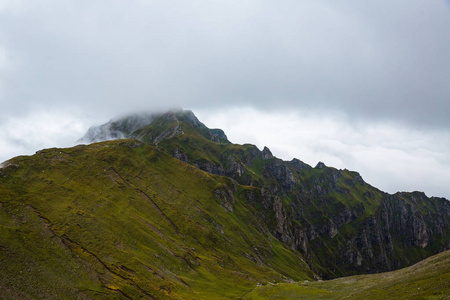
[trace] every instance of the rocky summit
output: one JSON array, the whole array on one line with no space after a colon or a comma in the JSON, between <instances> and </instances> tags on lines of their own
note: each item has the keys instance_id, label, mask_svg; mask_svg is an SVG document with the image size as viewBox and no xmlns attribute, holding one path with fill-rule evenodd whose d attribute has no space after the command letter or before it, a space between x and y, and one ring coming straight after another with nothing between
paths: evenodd
<instances>
[{"instance_id":1,"label":"rocky summit","mask_svg":"<svg viewBox=\"0 0 450 300\"><path fill-rule=\"evenodd\" d=\"M314 168L297 159L286 161L276 158L267 147L262 150L251 144L239 145L231 143L221 129L208 129L191 111L179 110L156 114L140 114L115 119L101 126L91 128L80 141L89 144L63 149L46 149L28 157L17 157L7 161L0 170L0 295L7 299L65 298L223 299L253 298L255 287L273 283L289 283L392 271L409 266L450 248L450 203L447 199L430 197L420 192L388 194L366 183L357 172L332 168L320 162ZM440 279L450 279L450 270L446 266Z\"/></svg>"}]
</instances>

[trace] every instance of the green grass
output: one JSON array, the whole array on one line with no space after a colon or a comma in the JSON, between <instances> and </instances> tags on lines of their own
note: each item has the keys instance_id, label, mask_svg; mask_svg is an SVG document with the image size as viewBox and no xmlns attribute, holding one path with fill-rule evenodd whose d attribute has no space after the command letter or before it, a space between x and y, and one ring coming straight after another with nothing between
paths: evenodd
<instances>
[{"instance_id":1,"label":"green grass","mask_svg":"<svg viewBox=\"0 0 450 300\"><path fill-rule=\"evenodd\" d=\"M450 251L447 251L431 257L412 266L392 272L370 275L362 275L347 277L326 281L306 281L294 283L282 283L273 285L257 286L253 291L246 295L245 299L251 300L262 299L447 299L450 295Z\"/></svg>"},{"instance_id":2,"label":"green grass","mask_svg":"<svg viewBox=\"0 0 450 300\"><path fill-rule=\"evenodd\" d=\"M230 178L211 175L171 157L153 146L133 140L121 140L63 149L46 149L33 156L13 158L3 170L0 185L0 292L4 298L50 298L54 295L58 298L103 298L210 299L233 299L241 297L250 291L257 282L300 280L308 279L313 275L299 253L288 248L272 236L256 216L254 210L241 195L240 188ZM215 197L218 190L229 196L222 199ZM230 201L232 212L225 205L223 201Z\"/></svg>"}]
</instances>

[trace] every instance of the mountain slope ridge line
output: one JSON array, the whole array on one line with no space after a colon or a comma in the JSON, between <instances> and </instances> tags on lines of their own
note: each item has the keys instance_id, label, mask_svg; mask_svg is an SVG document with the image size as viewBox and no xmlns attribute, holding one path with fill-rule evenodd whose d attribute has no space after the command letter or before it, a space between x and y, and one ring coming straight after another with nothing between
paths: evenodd
<instances>
[{"instance_id":1,"label":"mountain slope ridge line","mask_svg":"<svg viewBox=\"0 0 450 300\"><path fill-rule=\"evenodd\" d=\"M12 158L0 172L0 293L11 299L23 294L25 298L67 297L84 299L99 298L131 298L148 297L143 290L156 299L239 299L253 290L257 284L300 282L354 275L376 273L402 268L450 248L450 203L444 198L429 198L421 192L387 194L366 183L358 173L329 167L322 163L313 168L296 159L289 162L274 157L266 146L261 152L256 146L231 144L222 130L208 128L198 120L192 112L178 111L152 116L150 121L132 122L138 118L125 118L107 125L119 139L60 149L43 149L32 156ZM114 275L80 247L88 250L119 276ZM183 134L171 134L178 125ZM63 236L74 242L64 241Z\"/></svg>"},{"instance_id":2,"label":"mountain slope ridge line","mask_svg":"<svg viewBox=\"0 0 450 300\"><path fill-rule=\"evenodd\" d=\"M428 227L429 219L425 222L422 215L415 217L415 204L411 206L416 197L409 197L410 193L389 195L367 184L357 172L331 168L320 162L313 168L297 159L287 162L274 157L267 146L261 151L252 145L235 145L230 143L222 131L220 140L190 111L179 110L153 116L152 121L142 128L133 132L125 129L128 138L136 138L145 143L154 143L174 157L197 167L209 173L228 177L240 185L253 186L265 189L268 193L265 197L282 199L282 205L278 205L274 213L278 229L270 231L284 243L301 251L307 256L310 266L317 272L322 273L312 262L317 259L323 264L328 260L328 256L334 257L338 263L330 270L346 268L342 261L355 265L354 272L374 272L371 262L364 266L364 262L373 260L375 244L382 247L378 254L375 272L387 271L406 266L428 256L410 247L418 246L423 249L430 243L437 242L429 236L449 235L443 224L449 224L447 203L437 223ZM385 199L390 197L395 201L401 200L402 211L413 215L401 217L397 222L407 231L412 227L411 240L402 242L408 244L405 250L416 254L394 254L395 243L391 237L391 220L383 220L388 210L392 209ZM353 223L361 228L361 235L354 237L343 237ZM439 245L433 245L432 254L450 248L450 244L443 238ZM321 275L329 278L353 273L328 271ZM334 240L349 240L353 243L350 247L344 247ZM180 128L184 135L171 135L175 127ZM323 221L311 217L313 211L322 215ZM261 204L267 209L272 201L268 199ZM336 258L336 247L345 254ZM428 199L425 195L414 192L419 198ZM322 248L318 254L311 249ZM114 127L114 121L104 125ZM386 228L379 228L382 223L387 223ZM413 260L407 257L411 255L416 256ZM170 119L178 121L171 125ZM414 224L420 224L418 228L414 228ZM227 201L223 203L231 208ZM426 215L426 209L420 212ZM334 208L335 212L327 211ZM373 235L367 237L367 232ZM393 261L390 256L396 257Z\"/></svg>"}]
</instances>

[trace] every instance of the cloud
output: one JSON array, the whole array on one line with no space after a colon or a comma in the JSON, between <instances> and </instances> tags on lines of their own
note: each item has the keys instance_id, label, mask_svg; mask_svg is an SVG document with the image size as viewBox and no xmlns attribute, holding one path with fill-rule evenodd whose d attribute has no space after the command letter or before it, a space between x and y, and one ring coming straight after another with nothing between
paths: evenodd
<instances>
[{"instance_id":1,"label":"cloud","mask_svg":"<svg viewBox=\"0 0 450 300\"><path fill-rule=\"evenodd\" d=\"M17 117L11 117L4 119L0 123L0 163L15 156L22 155L30 155L44 148L73 146L77 138L81 137L87 129L85 125L93 120L85 120L79 115L73 114L73 112L67 112L51 110L45 111L34 111L25 116Z\"/></svg>"},{"instance_id":2,"label":"cloud","mask_svg":"<svg viewBox=\"0 0 450 300\"><path fill-rule=\"evenodd\" d=\"M370 4L353 1L284 1L280 3L265 1L187 1L137 1L132 3L91 1L63 1L45 0L38 3L26 0L11 8L12 2L1 10L1 43L9 53L14 53L16 68L3 79L7 94L3 100L10 111L21 112L16 107L57 106L76 103L84 109L107 110L111 114L127 110L131 106L135 109L169 106L210 107L245 104L267 109L281 108L339 110L354 118L393 119L415 126L450 126L449 111L450 44L446 29L450 26L449 10L442 1L379 1Z\"/></svg>"},{"instance_id":3,"label":"cloud","mask_svg":"<svg viewBox=\"0 0 450 300\"><path fill-rule=\"evenodd\" d=\"M386 0L364 2L352 0L334 1L232 1L224 0L112 1L2 0L0 5L0 125L1 157L34 152L39 147L67 145L69 138L75 140L91 125L104 123L116 116L131 111L147 111L178 107L207 112L228 124L221 127L232 133L235 125L243 140L257 144L267 139L267 145L281 157L295 156L314 165L319 159L332 166L359 170L375 184L380 177L392 178L379 183L392 192L394 185L412 178L419 190L425 181L438 194L449 193L442 190L449 171L448 158L442 150L450 138L450 64L448 30L450 26L450 6L444 1L399 0L394 2ZM263 119L251 125L237 116L246 114ZM235 117L249 127L230 124ZM258 115L249 114L246 108L259 111ZM265 127L257 135L249 130ZM389 170L389 175L377 173L379 169ZM396 189L410 188L400 183Z\"/></svg>"}]
</instances>

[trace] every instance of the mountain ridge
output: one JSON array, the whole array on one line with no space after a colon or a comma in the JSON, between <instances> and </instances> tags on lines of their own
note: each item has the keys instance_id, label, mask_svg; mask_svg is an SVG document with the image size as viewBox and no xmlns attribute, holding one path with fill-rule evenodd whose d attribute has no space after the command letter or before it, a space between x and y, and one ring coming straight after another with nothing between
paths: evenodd
<instances>
[{"instance_id":1,"label":"mountain ridge","mask_svg":"<svg viewBox=\"0 0 450 300\"><path fill-rule=\"evenodd\" d=\"M0 172L0 291L26 299L64 297L85 299L98 298L191 299L238 298L259 282L295 280L312 278L313 274L299 252L290 250L269 233L242 196L247 188L238 186L229 178L209 174L170 156L153 145L145 144L136 140L124 139L62 149L45 149L32 156L13 158Z\"/></svg>"},{"instance_id":2,"label":"mountain ridge","mask_svg":"<svg viewBox=\"0 0 450 300\"><path fill-rule=\"evenodd\" d=\"M230 143L223 131L209 129L190 112L179 111L151 116L151 121L119 119L119 127L113 121L95 132L101 137L114 137L104 133L116 129L116 137L128 137L67 148L44 149L31 156L16 157L6 162L0 170L0 293L15 299L66 297L85 299L99 298L190 299L230 299L243 298L259 284L324 279L360 274L378 273L402 268L450 248L450 203L445 198L429 198L421 192L387 194L367 184L357 172L336 169L319 162L314 168L296 159L285 161L275 157L267 147L262 150L251 144L238 145Z\"/></svg>"},{"instance_id":3,"label":"mountain ridge","mask_svg":"<svg viewBox=\"0 0 450 300\"><path fill-rule=\"evenodd\" d=\"M262 150L251 144L237 145L211 138L211 134L205 134L205 125L199 121L191 111L181 110L162 114L159 118L164 120L175 119L177 124L158 121L132 133L128 137L138 139L145 143L153 143L175 157L209 173L231 178L241 185L254 186L264 190L262 218L271 219L272 233L289 246L300 250L306 256L311 268L326 278L362 273L389 271L409 265L428 256L420 249L433 248L433 254L450 248L448 239L434 239L435 236L448 236L449 202L443 198L429 198L421 192L401 192L391 195L375 188L365 182L357 171L338 170L319 162L314 168L297 159L288 162L274 157L267 146ZM428 210L433 211L437 216L426 221ZM401 230L396 231L388 224L396 222ZM359 235L351 234L354 225L358 227ZM330 265L330 256L335 258L336 264ZM343 246L349 239L353 245ZM191 121L183 122L187 115ZM395 232L396 237L391 236L391 232Z\"/></svg>"}]
</instances>

